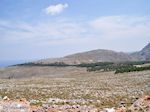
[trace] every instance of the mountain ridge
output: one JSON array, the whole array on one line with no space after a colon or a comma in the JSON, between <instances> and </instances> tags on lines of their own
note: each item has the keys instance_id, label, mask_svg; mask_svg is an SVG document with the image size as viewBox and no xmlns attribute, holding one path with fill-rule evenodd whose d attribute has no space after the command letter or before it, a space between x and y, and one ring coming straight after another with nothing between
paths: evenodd
<instances>
[{"instance_id":1,"label":"mountain ridge","mask_svg":"<svg viewBox=\"0 0 150 112\"><path fill-rule=\"evenodd\" d=\"M51 59L52 58L40 60L34 63L41 63L45 64L57 62L63 62L67 64L77 64L86 63L103 62L117 62L134 61L149 61L150 59L150 43L148 43L142 50L132 53L129 54L129 53L113 51L114 50L99 49L88 51L77 53L69 55L59 58L55 58Z\"/></svg>"},{"instance_id":2,"label":"mountain ridge","mask_svg":"<svg viewBox=\"0 0 150 112\"><path fill-rule=\"evenodd\" d=\"M143 49L137 52L130 54L133 56L139 59L139 60L148 61L150 60L150 43L148 43Z\"/></svg>"}]
</instances>

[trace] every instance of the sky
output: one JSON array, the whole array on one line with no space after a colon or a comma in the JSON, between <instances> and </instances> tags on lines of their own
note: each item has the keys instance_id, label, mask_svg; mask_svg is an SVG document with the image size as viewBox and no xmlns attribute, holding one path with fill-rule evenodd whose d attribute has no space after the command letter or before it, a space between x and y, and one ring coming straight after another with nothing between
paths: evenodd
<instances>
[{"instance_id":1,"label":"sky","mask_svg":"<svg viewBox=\"0 0 150 112\"><path fill-rule=\"evenodd\" d=\"M0 0L0 61L17 60L33 60L49 58L60 57L70 54L79 52L92 50L97 49L108 49L117 51L130 52L141 50L144 46L150 42L150 0Z\"/></svg>"}]
</instances>

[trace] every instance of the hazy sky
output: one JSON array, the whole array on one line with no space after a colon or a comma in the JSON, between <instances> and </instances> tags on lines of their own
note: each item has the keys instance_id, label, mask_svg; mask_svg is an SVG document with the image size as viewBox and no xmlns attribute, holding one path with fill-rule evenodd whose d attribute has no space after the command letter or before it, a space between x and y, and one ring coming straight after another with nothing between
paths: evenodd
<instances>
[{"instance_id":1,"label":"hazy sky","mask_svg":"<svg viewBox=\"0 0 150 112\"><path fill-rule=\"evenodd\" d=\"M0 0L0 60L25 60L47 58L54 57L58 57L77 52L85 51L95 49L109 49L119 51L130 52L139 50L143 47L150 42L150 0Z\"/></svg>"}]
</instances>

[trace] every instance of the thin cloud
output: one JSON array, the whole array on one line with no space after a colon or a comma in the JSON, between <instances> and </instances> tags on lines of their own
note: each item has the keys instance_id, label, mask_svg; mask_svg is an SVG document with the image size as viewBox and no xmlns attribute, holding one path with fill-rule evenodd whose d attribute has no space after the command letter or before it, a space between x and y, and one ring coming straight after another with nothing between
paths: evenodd
<instances>
[{"instance_id":1,"label":"thin cloud","mask_svg":"<svg viewBox=\"0 0 150 112\"><path fill-rule=\"evenodd\" d=\"M60 13L63 12L64 9L68 7L68 4L66 3L64 4L51 5L45 9L45 13L48 14L55 15Z\"/></svg>"},{"instance_id":2,"label":"thin cloud","mask_svg":"<svg viewBox=\"0 0 150 112\"><path fill-rule=\"evenodd\" d=\"M100 41L122 39L128 39L147 38L147 40L150 36L150 18L148 17L142 17L122 16L107 16L103 17L100 17L90 21L83 20L79 22L75 22L75 20L71 20L69 19L65 21L55 20L55 22L49 22L51 21L37 23L36 26L28 23L16 23L9 21L0 21L0 34L2 34L0 40L1 43L7 43L26 42L30 42L32 45L36 43L43 45L46 43L56 45L61 44L67 44L74 43L74 45L79 43L79 42L83 44L83 45L88 43L87 42L91 43L91 40L93 40L93 45L97 43L100 39Z\"/></svg>"},{"instance_id":3,"label":"thin cloud","mask_svg":"<svg viewBox=\"0 0 150 112\"><path fill-rule=\"evenodd\" d=\"M105 17L101 17L91 21L90 24L91 27L95 30L95 34L100 35L102 37L110 39L114 39L131 38L145 38L143 37L149 38L150 36L150 18L148 17L132 16L107 16Z\"/></svg>"},{"instance_id":4,"label":"thin cloud","mask_svg":"<svg viewBox=\"0 0 150 112\"><path fill-rule=\"evenodd\" d=\"M150 36L150 17L141 17L125 16L127 17L121 16L104 16L106 17L101 17L90 20L84 19L76 21L75 19L67 19L63 20L59 18L52 21L43 21L35 24L24 22L16 22L8 20L0 20L0 55L1 59L12 58L16 59L21 58L19 59L29 56L28 59L30 59L30 56L42 58L40 57L52 57L61 56L65 54L70 54L74 52L100 48L101 49L108 49L120 51L124 51L129 52L141 49L145 43L149 42Z\"/></svg>"}]
</instances>

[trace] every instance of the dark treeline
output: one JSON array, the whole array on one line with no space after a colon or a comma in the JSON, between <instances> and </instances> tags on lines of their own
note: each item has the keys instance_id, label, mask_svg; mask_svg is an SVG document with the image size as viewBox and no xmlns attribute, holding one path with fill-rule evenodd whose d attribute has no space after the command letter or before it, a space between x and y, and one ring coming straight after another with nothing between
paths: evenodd
<instances>
[{"instance_id":1,"label":"dark treeline","mask_svg":"<svg viewBox=\"0 0 150 112\"><path fill-rule=\"evenodd\" d=\"M111 63L106 62L105 64L105 62L98 65L99 64L93 64L92 66L88 66L87 69L87 71L91 72L92 71L115 71L116 75L118 73L130 72L137 71L150 70L150 66L141 67L143 66L139 67L135 66L137 65L141 65L145 64L150 63L149 61L140 61L138 62L125 62Z\"/></svg>"},{"instance_id":2,"label":"dark treeline","mask_svg":"<svg viewBox=\"0 0 150 112\"><path fill-rule=\"evenodd\" d=\"M28 63L20 64L14 66L38 66L45 67L43 66L59 67L65 67L70 66L81 67L85 67L88 69L86 70L90 72L93 71L115 71L116 74L119 73L129 72L136 71L150 70L150 66L140 67L134 66L137 65L141 65L145 64L150 63L150 61L137 61L133 62L105 62L89 63L85 63L73 65L72 63L72 65L64 63L65 62L57 62L48 64L42 63L31 63L33 62Z\"/></svg>"},{"instance_id":3,"label":"dark treeline","mask_svg":"<svg viewBox=\"0 0 150 112\"><path fill-rule=\"evenodd\" d=\"M101 62L93 63L89 63L85 64L87 63L77 65L77 66L82 67L87 67L87 71L91 72L92 71L115 71L116 74L119 73L129 72L136 71L150 70L150 66L140 67L136 67L136 65L141 65L145 64L150 63L150 61L136 61L134 62Z\"/></svg>"},{"instance_id":4,"label":"dark treeline","mask_svg":"<svg viewBox=\"0 0 150 112\"><path fill-rule=\"evenodd\" d=\"M28 62L30 63L26 63L14 65L15 66L42 66L40 67L44 66L42 67L46 66L50 66L59 67L72 66L67 64L66 64L63 62L58 62L46 64L47 63L38 63Z\"/></svg>"},{"instance_id":5,"label":"dark treeline","mask_svg":"<svg viewBox=\"0 0 150 112\"><path fill-rule=\"evenodd\" d=\"M94 63L85 63L79 64L76 66L83 67L90 67L103 66L112 65L114 63L112 62L98 62Z\"/></svg>"},{"instance_id":6,"label":"dark treeline","mask_svg":"<svg viewBox=\"0 0 150 112\"><path fill-rule=\"evenodd\" d=\"M150 70L150 66L139 67L131 66L133 67L129 67L118 69L116 69L115 73L117 74L118 73L131 72L135 71L139 71Z\"/></svg>"}]
</instances>

